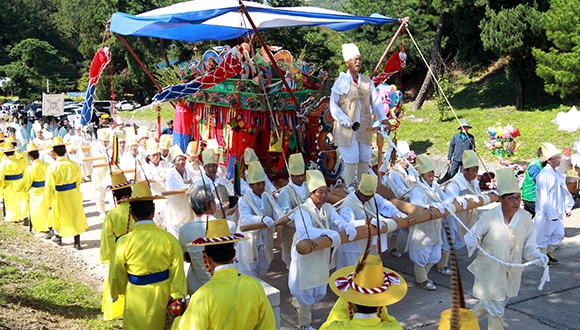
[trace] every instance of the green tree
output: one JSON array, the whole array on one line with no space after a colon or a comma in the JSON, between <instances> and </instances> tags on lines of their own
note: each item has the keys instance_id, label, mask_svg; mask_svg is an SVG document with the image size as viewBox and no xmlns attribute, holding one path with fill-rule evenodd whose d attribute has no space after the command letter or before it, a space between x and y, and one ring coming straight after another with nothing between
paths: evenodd
<instances>
[{"instance_id":1,"label":"green tree","mask_svg":"<svg viewBox=\"0 0 580 330\"><path fill-rule=\"evenodd\" d=\"M535 76L535 62L532 52L532 47L542 40L543 35L543 31L540 25L541 14L535 6L519 4L516 7L498 10L497 12L487 7L485 19L481 21L480 25L481 31L481 38L485 49L491 51L498 56L503 57L508 57L509 60L506 72L508 78L514 82L516 89L516 98L515 103L516 109L520 110L524 109L524 98L526 85L526 81Z\"/></svg>"},{"instance_id":2,"label":"green tree","mask_svg":"<svg viewBox=\"0 0 580 330\"><path fill-rule=\"evenodd\" d=\"M562 98L572 94L580 94L580 1L558 0L552 0L550 9L546 12L542 14L541 23L542 27L546 30L547 39L554 44L546 51L540 48L533 48L533 54L537 61L536 74L544 80L544 87L545 91L551 94L558 94Z\"/></svg>"}]
</instances>

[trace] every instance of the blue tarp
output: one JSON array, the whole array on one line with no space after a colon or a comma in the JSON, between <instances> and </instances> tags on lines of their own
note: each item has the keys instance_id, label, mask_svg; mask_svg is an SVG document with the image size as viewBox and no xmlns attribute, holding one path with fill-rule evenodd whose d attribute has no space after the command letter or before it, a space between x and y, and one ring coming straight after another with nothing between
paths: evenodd
<instances>
[{"instance_id":1,"label":"blue tarp","mask_svg":"<svg viewBox=\"0 0 580 330\"><path fill-rule=\"evenodd\" d=\"M151 37L192 42L208 40L225 40L232 39L253 33L251 26L244 15L239 11L241 7L238 1L230 0L211 1L207 0L196 0L176 4L136 15L117 12L111 17L110 31L123 35ZM356 16L336 11L314 7L271 7L257 3L243 1L245 6L256 26L261 30L282 27L315 26L325 26L338 31L344 31L359 27L364 24L383 24L397 22L397 19L375 14L368 16Z\"/></svg>"}]
</instances>

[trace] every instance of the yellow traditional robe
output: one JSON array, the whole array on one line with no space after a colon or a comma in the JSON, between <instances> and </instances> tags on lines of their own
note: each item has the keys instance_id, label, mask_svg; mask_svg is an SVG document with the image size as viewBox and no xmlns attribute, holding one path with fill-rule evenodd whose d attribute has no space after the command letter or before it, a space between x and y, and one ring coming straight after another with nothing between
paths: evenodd
<instances>
[{"instance_id":1,"label":"yellow traditional robe","mask_svg":"<svg viewBox=\"0 0 580 330\"><path fill-rule=\"evenodd\" d=\"M53 229L59 231L60 237L66 237L78 235L84 232L88 227L84 209L82 204L83 200L80 189L81 177L79 165L65 157L58 157L56 161L48 166L46 174L45 185L45 198L52 210ZM64 191L56 191L57 187L59 186L76 183L76 188Z\"/></svg>"},{"instance_id":2,"label":"yellow traditional robe","mask_svg":"<svg viewBox=\"0 0 580 330\"><path fill-rule=\"evenodd\" d=\"M122 294L126 295L125 300L123 320L123 329L129 330L153 329L151 330L164 329L166 320L166 308L170 298L180 299L185 296L187 291L185 278L183 252L176 238L169 233L160 229L150 219L136 223L133 231L121 237L115 245L110 262L109 273L110 296L115 298ZM136 285L129 283L128 274L140 276L162 272L169 269L169 278L160 282L144 285Z\"/></svg>"},{"instance_id":3,"label":"yellow traditional robe","mask_svg":"<svg viewBox=\"0 0 580 330\"><path fill-rule=\"evenodd\" d=\"M229 329L241 330L246 329L275 329L276 325L272 308L261 284L255 279L244 274L239 274L237 269L232 265L225 265L215 271L210 281L201 287L191 298L189 306L185 313L180 319L178 329L188 330L193 329L210 329L214 330Z\"/></svg>"},{"instance_id":4,"label":"yellow traditional robe","mask_svg":"<svg viewBox=\"0 0 580 330\"><path fill-rule=\"evenodd\" d=\"M378 329L399 330L403 329L396 319L388 314L387 308L383 305L380 317L368 318L354 318L350 320L348 309L348 302L342 298L338 298L329 315L325 323L323 323L319 330L350 329Z\"/></svg>"},{"instance_id":5,"label":"yellow traditional robe","mask_svg":"<svg viewBox=\"0 0 580 330\"><path fill-rule=\"evenodd\" d=\"M129 203L120 203L119 205L107 213L102 226L100 250L100 260L102 264L106 264L110 262L111 257L115 243L122 236L130 232L134 229L135 223L133 219L129 214ZM108 278L105 279L103 292L102 307L101 311L103 312L105 320L113 320L123 315L124 300L124 295L120 295L115 303L113 302L110 294Z\"/></svg>"},{"instance_id":6,"label":"yellow traditional robe","mask_svg":"<svg viewBox=\"0 0 580 330\"><path fill-rule=\"evenodd\" d=\"M23 162L22 155L16 153L12 156L6 157L0 164L0 187L2 187L4 191L4 202L6 211L5 220L15 222L26 216L24 210L26 210L26 193L21 190L22 178L18 179L7 179L7 176L22 175L28 164L25 159Z\"/></svg>"},{"instance_id":7,"label":"yellow traditional robe","mask_svg":"<svg viewBox=\"0 0 580 330\"><path fill-rule=\"evenodd\" d=\"M48 231L49 224L48 222L49 212L48 210L49 206L44 197L46 173L49 164L39 159L37 159L24 171L21 190L27 192L29 209L29 217L32 224L33 228L36 233L41 232Z\"/></svg>"}]
</instances>

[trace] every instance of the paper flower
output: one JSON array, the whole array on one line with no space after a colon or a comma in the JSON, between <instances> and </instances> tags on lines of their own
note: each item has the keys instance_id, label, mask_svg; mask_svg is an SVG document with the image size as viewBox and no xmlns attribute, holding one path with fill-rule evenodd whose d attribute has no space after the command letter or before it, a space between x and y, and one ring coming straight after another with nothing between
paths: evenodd
<instances>
[{"instance_id":1,"label":"paper flower","mask_svg":"<svg viewBox=\"0 0 580 330\"><path fill-rule=\"evenodd\" d=\"M511 124L504 127L500 125L493 127L487 127L486 134L488 135L489 141L485 143L487 148L502 161L513 156L520 146L521 142L516 142L514 139L520 136L520 132L518 128L514 128ZM578 146L580 149L580 140Z\"/></svg>"}]
</instances>

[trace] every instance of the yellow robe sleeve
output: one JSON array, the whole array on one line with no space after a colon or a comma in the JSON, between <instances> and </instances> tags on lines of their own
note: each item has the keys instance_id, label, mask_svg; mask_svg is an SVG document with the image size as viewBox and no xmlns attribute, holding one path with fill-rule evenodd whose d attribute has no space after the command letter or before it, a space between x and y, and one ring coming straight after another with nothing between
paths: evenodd
<instances>
[{"instance_id":1,"label":"yellow robe sleeve","mask_svg":"<svg viewBox=\"0 0 580 330\"><path fill-rule=\"evenodd\" d=\"M109 283L110 295L112 299L116 299L120 294L125 294L125 290L128 282L128 275L126 267L125 248L127 241L127 236L123 236L115 245L111 259L109 269Z\"/></svg>"},{"instance_id":2,"label":"yellow robe sleeve","mask_svg":"<svg viewBox=\"0 0 580 330\"><path fill-rule=\"evenodd\" d=\"M113 221L112 217L114 212L108 212L106 215L102 225L100 244L100 260L101 264L105 264L110 262L112 253L116 238L114 234L113 227Z\"/></svg>"},{"instance_id":3,"label":"yellow robe sleeve","mask_svg":"<svg viewBox=\"0 0 580 330\"><path fill-rule=\"evenodd\" d=\"M45 190L44 197L47 202L49 208L52 207L53 197L54 199L55 187L56 183L55 179L54 166L50 165L47 169L46 173L45 186Z\"/></svg>"}]
</instances>

